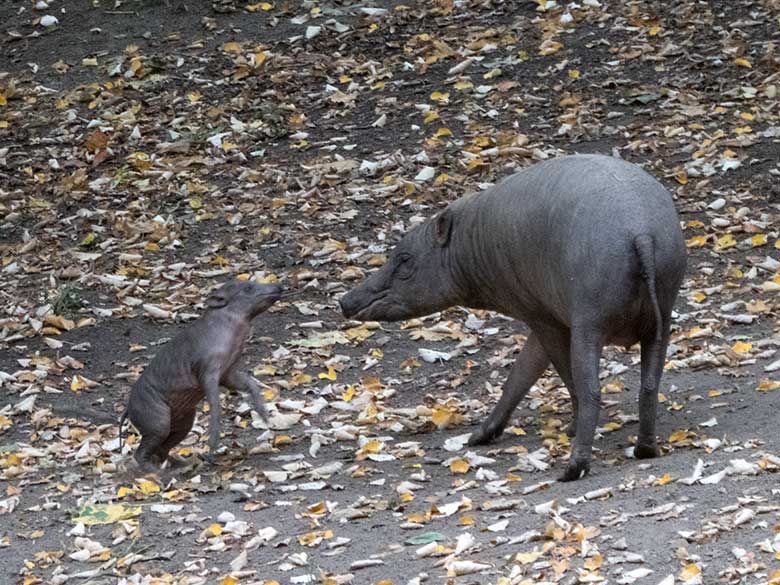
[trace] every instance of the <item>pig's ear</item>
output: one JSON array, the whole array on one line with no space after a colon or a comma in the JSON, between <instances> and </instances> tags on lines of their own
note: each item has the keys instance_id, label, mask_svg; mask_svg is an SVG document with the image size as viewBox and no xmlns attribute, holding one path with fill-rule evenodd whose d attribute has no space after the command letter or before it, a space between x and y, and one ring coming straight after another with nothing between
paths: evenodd
<instances>
[{"instance_id":1,"label":"pig's ear","mask_svg":"<svg viewBox=\"0 0 780 585\"><path fill-rule=\"evenodd\" d=\"M452 214L449 209L445 209L435 218L435 241L438 246L445 247L449 241L452 229Z\"/></svg>"},{"instance_id":2,"label":"pig's ear","mask_svg":"<svg viewBox=\"0 0 780 585\"><path fill-rule=\"evenodd\" d=\"M205 303L206 307L212 309L216 309L221 308L227 305L228 299L226 295L224 290L218 289L211 294L206 300Z\"/></svg>"}]
</instances>

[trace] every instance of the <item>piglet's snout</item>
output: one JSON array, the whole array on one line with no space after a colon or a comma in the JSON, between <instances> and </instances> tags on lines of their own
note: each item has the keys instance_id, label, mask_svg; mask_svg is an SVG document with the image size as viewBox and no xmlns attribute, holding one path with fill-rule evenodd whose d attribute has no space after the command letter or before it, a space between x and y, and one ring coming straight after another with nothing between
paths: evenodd
<instances>
[{"instance_id":1,"label":"piglet's snout","mask_svg":"<svg viewBox=\"0 0 780 585\"><path fill-rule=\"evenodd\" d=\"M258 293L261 295L271 297L275 300L278 300L282 296L283 292L282 287L276 284L258 284Z\"/></svg>"}]
</instances>

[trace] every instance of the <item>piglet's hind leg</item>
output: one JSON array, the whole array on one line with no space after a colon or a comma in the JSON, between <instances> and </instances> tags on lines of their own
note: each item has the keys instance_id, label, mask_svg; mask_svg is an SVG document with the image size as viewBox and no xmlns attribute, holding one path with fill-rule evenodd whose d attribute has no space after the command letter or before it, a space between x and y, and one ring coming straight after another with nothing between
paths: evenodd
<instances>
[{"instance_id":1,"label":"piglet's hind leg","mask_svg":"<svg viewBox=\"0 0 780 585\"><path fill-rule=\"evenodd\" d=\"M160 448L169 435L170 431L171 412L168 406L161 401L139 398L135 399L131 396L128 415L131 421L141 434L142 438L134 457L141 471L147 473L155 471L162 463L159 454Z\"/></svg>"},{"instance_id":2,"label":"piglet's hind leg","mask_svg":"<svg viewBox=\"0 0 780 585\"><path fill-rule=\"evenodd\" d=\"M171 468L187 466L187 461L177 456L170 453L173 448L186 438L192 428L195 417L195 409L193 408L181 413L178 413L175 419L171 421L170 432L168 436L160 447L157 453L161 463L167 460Z\"/></svg>"}]
</instances>

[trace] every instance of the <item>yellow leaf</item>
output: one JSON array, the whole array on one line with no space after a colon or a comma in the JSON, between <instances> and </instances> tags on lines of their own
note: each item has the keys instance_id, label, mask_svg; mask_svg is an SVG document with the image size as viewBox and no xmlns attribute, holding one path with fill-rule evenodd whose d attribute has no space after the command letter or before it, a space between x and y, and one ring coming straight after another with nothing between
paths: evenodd
<instances>
[{"instance_id":1,"label":"yellow leaf","mask_svg":"<svg viewBox=\"0 0 780 585\"><path fill-rule=\"evenodd\" d=\"M652 25L648 31L649 36L655 36L662 30L660 26L656 25Z\"/></svg>"},{"instance_id":2,"label":"yellow leaf","mask_svg":"<svg viewBox=\"0 0 780 585\"><path fill-rule=\"evenodd\" d=\"M318 546L322 540L332 538L333 534L332 530L324 530L320 531L316 531L297 536L298 541L302 546L313 547Z\"/></svg>"},{"instance_id":3,"label":"yellow leaf","mask_svg":"<svg viewBox=\"0 0 780 585\"><path fill-rule=\"evenodd\" d=\"M740 118L747 121L752 121L754 118L753 114L752 114L748 112L741 112L739 115Z\"/></svg>"},{"instance_id":4,"label":"yellow leaf","mask_svg":"<svg viewBox=\"0 0 780 585\"><path fill-rule=\"evenodd\" d=\"M232 576L226 576L220 581L220 585L235 585L239 582L238 579Z\"/></svg>"},{"instance_id":5,"label":"yellow leaf","mask_svg":"<svg viewBox=\"0 0 780 585\"><path fill-rule=\"evenodd\" d=\"M543 41L539 48L539 54L543 56L551 55L557 52L563 48L563 44L559 42L548 39Z\"/></svg>"},{"instance_id":6,"label":"yellow leaf","mask_svg":"<svg viewBox=\"0 0 780 585\"><path fill-rule=\"evenodd\" d=\"M320 373L318 376L319 379L325 379L329 380L334 381L337 379L337 374L335 370L331 367L329 367L327 373Z\"/></svg>"},{"instance_id":7,"label":"yellow leaf","mask_svg":"<svg viewBox=\"0 0 780 585\"><path fill-rule=\"evenodd\" d=\"M669 442L678 443L689 439L695 436L695 434L688 430L679 430L672 433L669 438Z\"/></svg>"},{"instance_id":8,"label":"yellow leaf","mask_svg":"<svg viewBox=\"0 0 780 585\"><path fill-rule=\"evenodd\" d=\"M673 478L670 474L666 473L660 478L656 479L653 483L654 486L662 486L667 484L671 482Z\"/></svg>"},{"instance_id":9,"label":"yellow leaf","mask_svg":"<svg viewBox=\"0 0 780 585\"><path fill-rule=\"evenodd\" d=\"M290 381L290 386L297 386L311 382L312 376L301 372L297 372L297 373L293 375Z\"/></svg>"},{"instance_id":10,"label":"yellow leaf","mask_svg":"<svg viewBox=\"0 0 780 585\"><path fill-rule=\"evenodd\" d=\"M123 486L121 486L117 491L117 497L119 498L123 498L126 496L135 492L135 488L130 488Z\"/></svg>"},{"instance_id":11,"label":"yellow leaf","mask_svg":"<svg viewBox=\"0 0 780 585\"><path fill-rule=\"evenodd\" d=\"M683 568L679 576L681 580L686 581L692 580L696 577L701 574L701 569L694 563L690 563Z\"/></svg>"},{"instance_id":12,"label":"yellow leaf","mask_svg":"<svg viewBox=\"0 0 780 585\"><path fill-rule=\"evenodd\" d=\"M680 170L675 176L675 180L682 185L686 185L688 182L688 177L687 173L683 170Z\"/></svg>"},{"instance_id":13,"label":"yellow leaf","mask_svg":"<svg viewBox=\"0 0 780 585\"><path fill-rule=\"evenodd\" d=\"M414 500L414 494L406 492L405 492L401 494L400 495L400 500L404 503L406 503L410 502Z\"/></svg>"},{"instance_id":14,"label":"yellow leaf","mask_svg":"<svg viewBox=\"0 0 780 585\"><path fill-rule=\"evenodd\" d=\"M237 42L227 42L223 44L222 49L225 52L241 53L242 49L241 45Z\"/></svg>"},{"instance_id":15,"label":"yellow leaf","mask_svg":"<svg viewBox=\"0 0 780 585\"><path fill-rule=\"evenodd\" d=\"M734 133L739 135L744 134L748 134L752 132L752 127L748 126L743 126L745 127L738 127L734 129Z\"/></svg>"},{"instance_id":16,"label":"yellow leaf","mask_svg":"<svg viewBox=\"0 0 780 585\"><path fill-rule=\"evenodd\" d=\"M355 394L355 390L353 386L349 385L347 388L341 395L342 400L348 402L352 400L354 398Z\"/></svg>"},{"instance_id":17,"label":"yellow leaf","mask_svg":"<svg viewBox=\"0 0 780 585\"><path fill-rule=\"evenodd\" d=\"M365 443L360 450L361 452L374 454L379 453L382 447L382 443L378 440L372 439Z\"/></svg>"},{"instance_id":18,"label":"yellow leaf","mask_svg":"<svg viewBox=\"0 0 780 585\"><path fill-rule=\"evenodd\" d=\"M568 74L569 78L574 79L578 79L580 76L580 71L576 69L570 69L572 70L568 70Z\"/></svg>"},{"instance_id":19,"label":"yellow leaf","mask_svg":"<svg viewBox=\"0 0 780 585\"><path fill-rule=\"evenodd\" d=\"M82 377L78 375L74 375L70 385L70 389L75 392L79 392L80 391L88 386Z\"/></svg>"},{"instance_id":20,"label":"yellow leaf","mask_svg":"<svg viewBox=\"0 0 780 585\"><path fill-rule=\"evenodd\" d=\"M583 564L583 568L593 571L598 570L601 566L603 561L602 556L597 552L595 555L587 559Z\"/></svg>"},{"instance_id":21,"label":"yellow leaf","mask_svg":"<svg viewBox=\"0 0 780 585\"><path fill-rule=\"evenodd\" d=\"M438 119L439 117L438 113L435 111L429 111L425 116L423 121L426 125L427 124Z\"/></svg>"},{"instance_id":22,"label":"yellow leaf","mask_svg":"<svg viewBox=\"0 0 780 585\"><path fill-rule=\"evenodd\" d=\"M707 295L702 292L695 292L697 293L693 293L690 297L694 302L701 303L707 298Z\"/></svg>"},{"instance_id":23,"label":"yellow leaf","mask_svg":"<svg viewBox=\"0 0 780 585\"><path fill-rule=\"evenodd\" d=\"M715 251L722 251L733 247L737 245L737 241L732 234L727 234L717 239L715 247Z\"/></svg>"},{"instance_id":24,"label":"yellow leaf","mask_svg":"<svg viewBox=\"0 0 780 585\"><path fill-rule=\"evenodd\" d=\"M4 129L9 127L9 122L2 120L4 121L0 121L0 129Z\"/></svg>"},{"instance_id":25,"label":"yellow leaf","mask_svg":"<svg viewBox=\"0 0 780 585\"><path fill-rule=\"evenodd\" d=\"M734 63L739 66L742 67L748 68L752 68L752 64L747 59L740 57L738 57L734 59Z\"/></svg>"},{"instance_id":26,"label":"yellow leaf","mask_svg":"<svg viewBox=\"0 0 780 585\"><path fill-rule=\"evenodd\" d=\"M431 100L437 102L445 102L449 101L450 94L447 92L445 93L437 91L434 91L430 97Z\"/></svg>"},{"instance_id":27,"label":"yellow leaf","mask_svg":"<svg viewBox=\"0 0 780 585\"><path fill-rule=\"evenodd\" d=\"M97 58L93 57L91 58L86 58L82 59L82 64L85 66L96 66L98 65Z\"/></svg>"},{"instance_id":28,"label":"yellow leaf","mask_svg":"<svg viewBox=\"0 0 780 585\"><path fill-rule=\"evenodd\" d=\"M4 415L0 415L0 429L5 429L10 427L13 423L11 419Z\"/></svg>"},{"instance_id":29,"label":"yellow leaf","mask_svg":"<svg viewBox=\"0 0 780 585\"><path fill-rule=\"evenodd\" d=\"M520 553L516 554L515 559L517 561L522 565L526 565L534 563L544 552L536 550L528 553Z\"/></svg>"},{"instance_id":30,"label":"yellow leaf","mask_svg":"<svg viewBox=\"0 0 780 585\"><path fill-rule=\"evenodd\" d=\"M144 479L140 479L136 481L138 487L143 494L150 494L159 492L160 488L155 482Z\"/></svg>"},{"instance_id":31,"label":"yellow leaf","mask_svg":"<svg viewBox=\"0 0 780 585\"><path fill-rule=\"evenodd\" d=\"M449 175L445 173L441 173L443 174L438 175L435 180L434 182L437 186L443 184L450 179Z\"/></svg>"},{"instance_id":32,"label":"yellow leaf","mask_svg":"<svg viewBox=\"0 0 780 585\"><path fill-rule=\"evenodd\" d=\"M704 228L705 224L699 220L691 220L687 222L686 222L685 226L686 230L688 228L693 228L695 229L700 228Z\"/></svg>"},{"instance_id":33,"label":"yellow leaf","mask_svg":"<svg viewBox=\"0 0 780 585\"><path fill-rule=\"evenodd\" d=\"M476 520L473 515L465 514L459 518L459 525L469 526L474 525L476 524Z\"/></svg>"},{"instance_id":34,"label":"yellow leaf","mask_svg":"<svg viewBox=\"0 0 780 585\"><path fill-rule=\"evenodd\" d=\"M470 467L469 463L462 459L457 459L450 464L450 469L453 474L464 474L468 472Z\"/></svg>"},{"instance_id":35,"label":"yellow leaf","mask_svg":"<svg viewBox=\"0 0 780 585\"><path fill-rule=\"evenodd\" d=\"M6 94L0 93L0 106L6 106L7 104L7 99L5 95Z\"/></svg>"},{"instance_id":36,"label":"yellow leaf","mask_svg":"<svg viewBox=\"0 0 780 585\"><path fill-rule=\"evenodd\" d=\"M709 237L704 235L698 235L686 240L686 247L691 248L697 247L701 247L705 245Z\"/></svg>"},{"instance_id":37,"label":"yellow leaf","mask_svg":"<svg viewBox=\"0 0 780 585\"><path fill-rule=\"evenodd\" d=\"M81 511L79 515L71 520L75 523L81 523L85 525L91 525L108 524L126 520L141 515L142 511L141 506L129 507L122 504L93 504L85 506Z\"/></svg>"},{"instance_id":38,"label":"yellow leaf","mask_svg":"<svg viewBox=\"0 0 780 585\"><path fill-rule=\"evenodd\" d=\"M460 91L464 91L473 88L474 86L472 82L468 80L463 80L455 83L453 87L457 90Z\"/></svg>"},{"instance_id":39,"label":"yellow leaf","mask_svg":"<svg viewBox=\"0 0 780 585\"><path fill-rule=\"evenodd\" d=\"M463 416L445 407L433 407L432 422L440 429L446 428L452 425L458 424L463 421Z\"/></svg>"},{"instance_id":40,"label":"yellow leaf","mask_svg":"<svg viewBox=\"0 0 780 585\"><path fill-rule=\"evenodd\" d=\"M527 434L526 433L522 428L514 426L512 426L505 429L509 432L516 435L517 436L524 436Z\"/></svg>"},{"instance_id":41,"label":"yellow leaf","mask_svg":"<svg viewBox=\"0 0 780 585\"><path fill-rule=\"evenodd\" d=\"M603 430L604 430L609 432L618 430L622 428L622 424L615 422L609 422L604 425Z\"/></svg>"},{"instance_id":42,"label":"yellow leaf","mask_svg":"<svg viewBox=\"0 0 780 585\"><path fill-rule=\"evenodd\" d=\"M200 92L196 91L191 91L186 94L186 96L189 102L194 104L195 103L199 102L202 98L202 94Z\"/></svg>"},{"instance_id":43,"label":"yellow leaf","mask_svg":"<svg viewBox=\"0 0 780 585\"><path fill-rule=\"evenodd\" d=\"M437 130L435 134L436 137L448 136L452 136L452 131L447 128L443 127Z\"/></svg>"},{"instance_id":44,"label":"yellow leaf","mask_svg":"<svg viewBox=\"0 0 780 585\"><path fill-rule=\"evenodd\" d=\"M223 530L221 525L216 523L214 523L208 527L208 530L212 536L218 536L222 534Z\"/></svg>"},{"instance_id":45,"label":"yellow leaf","mask_svg":"<svg viewBox=\"0 0 780 585\"><path fill-rule=\"evenodd\" d=\"M752 348L752 344L748 342L737 341L732 347L732 349L735 353L742 354L748 353Z\"/></svg>"},{"instance_id":46,"label":"yellow leaf","mask_svg":"<svg viewBox=\"0 0 780 585\"><path fill-rule=\"evenodd\" d=\"M717 397L723 395L723 391L717 390L711 390L709 391L708 392L708 397L713 398L713 397Z\"/></svg>"},{"instance_id":47,"label":"yellow leaf","mask_svg":"<svg viewBox=\"0 0 780 585\"><path fill-rule=\"evenodd\" d=\"M780 381L775 381L764 379L759 384L756 391L764 392L774 390L780 388Z\"/></svg>"},{"instance_id":48,"label":"yellow leaf","mask_svg":"<svg viewBox=\"0 0 780 585\"><path fill-rule=\"evenodd\" d=\"M751 237L751 243L753 247L757 247L765 245L768 243L766 234L756 234Z\"/></svg>"}]
</instances>

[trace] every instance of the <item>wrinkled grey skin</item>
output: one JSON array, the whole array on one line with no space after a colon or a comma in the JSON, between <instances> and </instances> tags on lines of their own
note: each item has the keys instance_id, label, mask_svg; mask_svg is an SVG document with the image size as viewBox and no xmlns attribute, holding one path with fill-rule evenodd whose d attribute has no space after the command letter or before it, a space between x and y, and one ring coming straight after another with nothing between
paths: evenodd
<instances>
[{"instance_id":1,"label":"wrinkled grey skin","mask_svg":"<svg viewBox=\"0 0 780 585\"><path fill-rule=\"evenodd\" d=\"M679 221L669 192L641 168L616 158L594 155L574 155L543 162L514 175L485 192L461 198L432 219L412 230L397 246L386 264L340 300L344 316L361 320L399 320L422 316L455 305L498 311L526 322L532 330L506 381L500 401L469 442L473 445L489 443L502 433L519 401L552 362L570 392L575 417L569 430L576 435L568 468L561 480L576 480L589 471L592 445L600 409L599 361L604 344L630 345L641 341L640 423L635 455L641 459L658 455L655 432L657 397L669 336L672 308L686 269L686 252Z\"/></svg>"},{"instance_id":2,"label":"wrinkled grey skin","mask_svg":"<svg viewBox=\"0 0 780 585\"><path fill-rule=\"evenodd\" d=\"M259 385L252 377L240 370L238 364L254 318L268 309L281 296L282 290L278 285L235 280L227 283L210 295L205 303L207 309L203 316L191 324L160 350L131 389L127 410L120 420L120 438L122 424L127 416L143 436L134 457L143 472L153 471L167 460L171 466L182 465L183 461L170 454L170 450L184 439L192 428L198 403L205 397L210 407L208 444L211 457L219 442L221 410L218 387L223 386L249 393L256 411L265 418L265 410Z\"/></svg>"}]
</instances>

